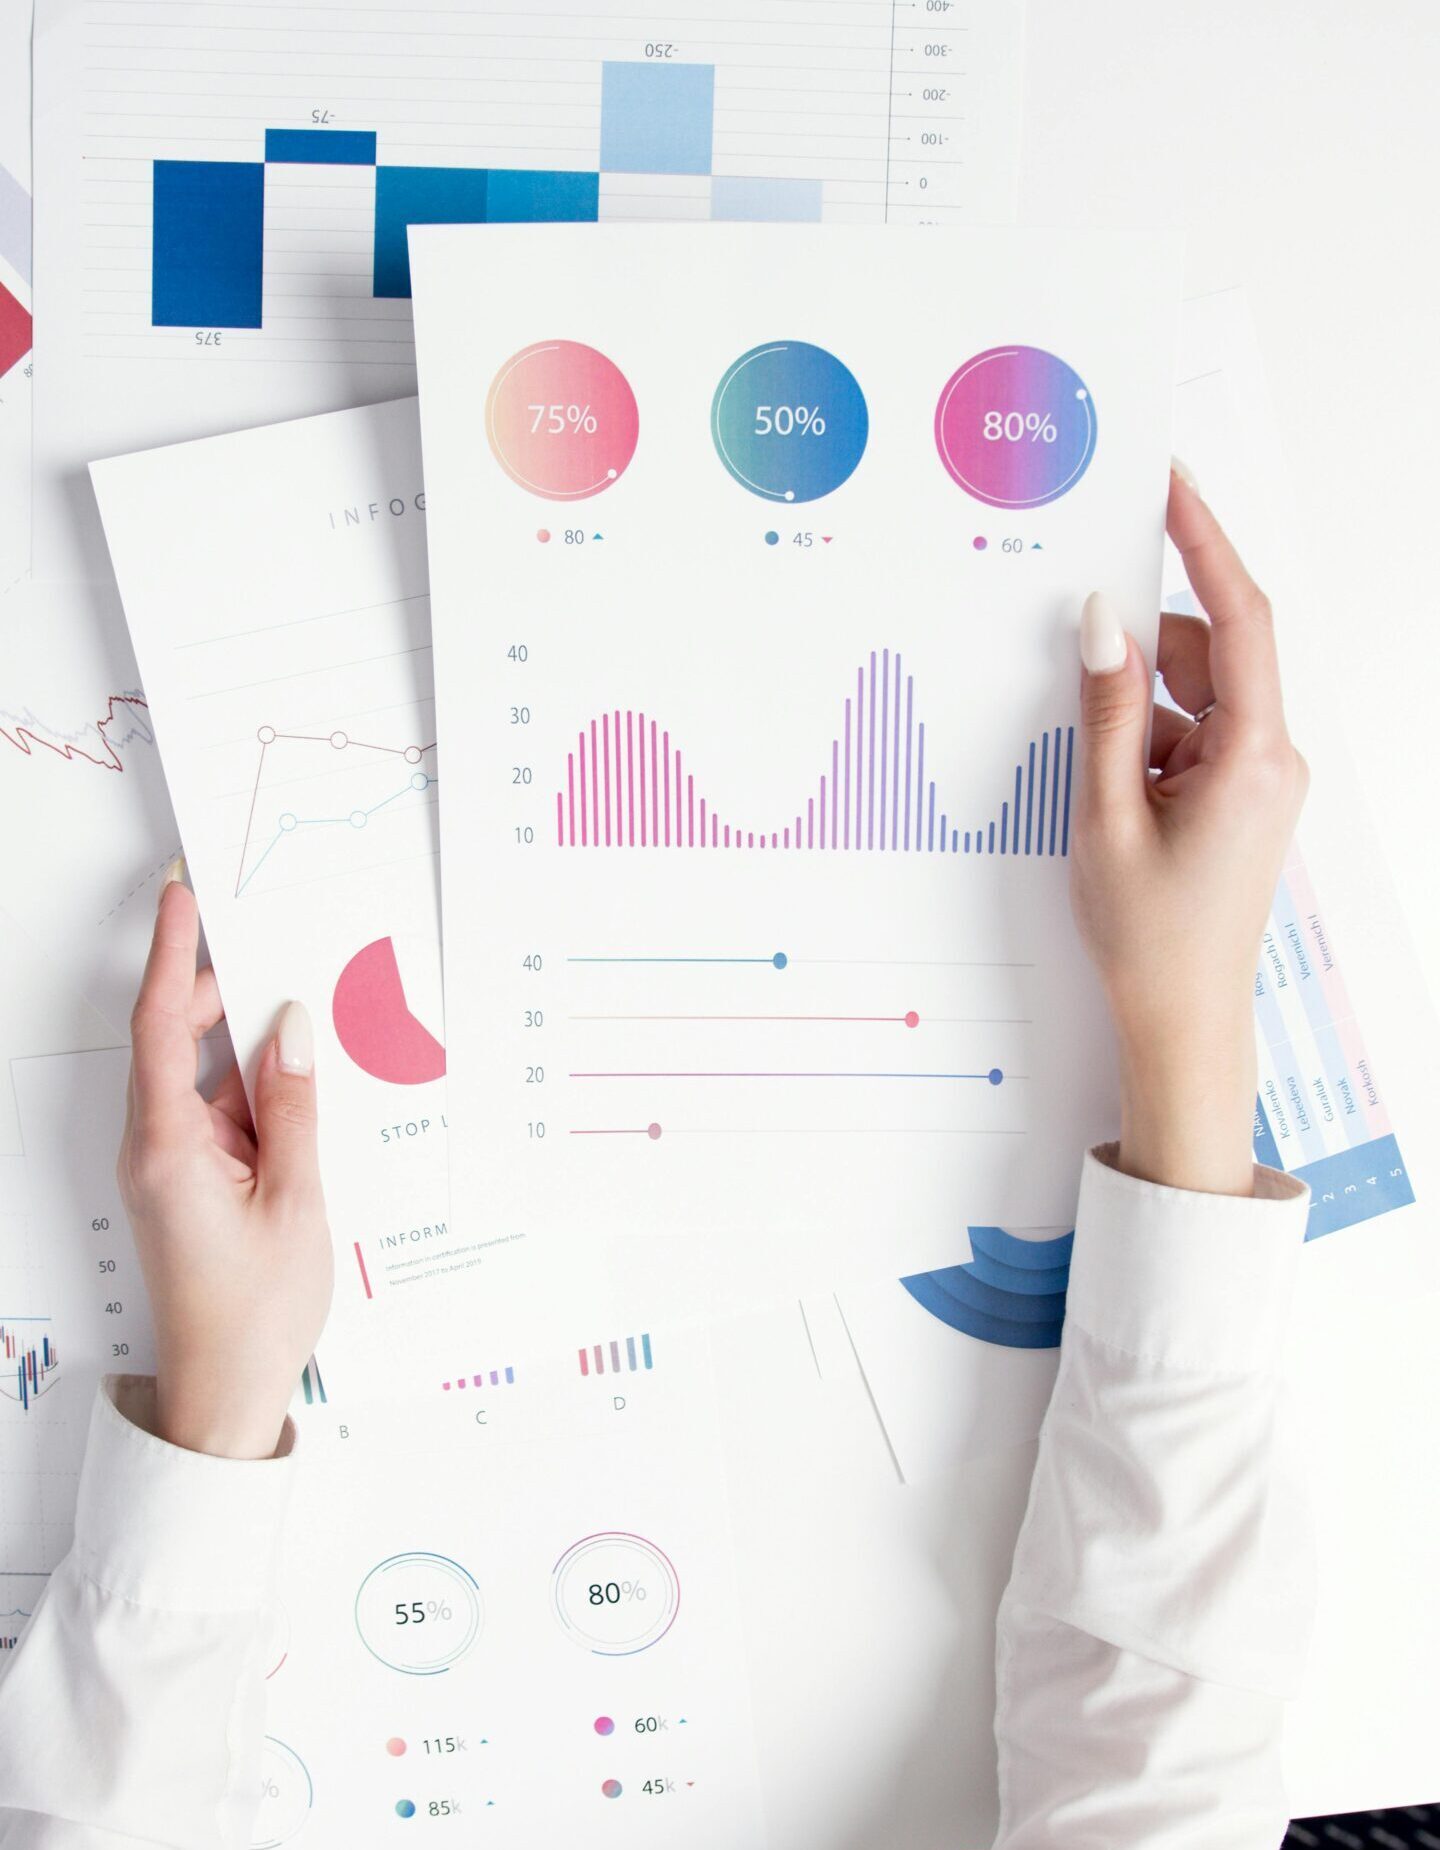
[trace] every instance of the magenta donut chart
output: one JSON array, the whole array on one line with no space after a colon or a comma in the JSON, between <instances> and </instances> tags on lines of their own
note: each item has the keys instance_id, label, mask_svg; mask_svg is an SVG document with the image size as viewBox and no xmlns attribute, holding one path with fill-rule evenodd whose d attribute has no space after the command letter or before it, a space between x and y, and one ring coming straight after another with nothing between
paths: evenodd
<instances>
[{"instance_id":1,"label":"magenta donut chart","mask_svg":"<svg viewBox=\"0 0 1440 1850\"><path fill-rule=\"evenodd\" d=\"M993 507L1019 510L1041 507L1067 493L1084 475L1096 448L1097 426L1094 402L1082 378L1060 357L1034 347L1008 346L990 349L967 360L946 383L935 409L934 436L940 460L953 481L975 499Z\"/></svg>"},{"instance_id":2,"label":"magenta donut chart","mask_svg":"<svg viewBox=\"0 0 1440 1850\"><path fill-rule=\"evenodd\" d=\"M530 493L549 500L572 501L589 498L612 486L626 470L638 446L639 411L629 382L612 360L592 347L570 340L549 340L529 345L508 359L491 382L485 409L486 436L496 461L513 482Z\"/></svg>"}]
</instances>

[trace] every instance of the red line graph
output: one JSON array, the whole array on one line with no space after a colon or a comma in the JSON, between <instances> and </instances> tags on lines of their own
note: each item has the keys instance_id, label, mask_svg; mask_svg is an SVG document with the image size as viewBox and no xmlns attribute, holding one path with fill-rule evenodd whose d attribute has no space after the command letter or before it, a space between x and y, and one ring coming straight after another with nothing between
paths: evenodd
<instances>
[{"instance_id":1,"label":"red line graph","mask_svg":"<svg viewBox=\"0 0 1440 1850\"><path fill-rule=\"evenodd\" d=\"M105 717L86 726L77 738L66 739L62 733L57 735L61 742L41 736L34 728L44 724L31 714L26 722L14 723L14 715L10 716L14 728L0 725L0 736L27 757L32 757L37 746L69 762L83 761L97 768L123 774L125 766L114 741L108 737L108 728L116 721L118 710L127 709L148 713L148 703L139 695L111 695L108 699ZM121 746L137 736L147 743L154 743L154 734L147 722L140 722L118 742ZM78 738L91 731L97 736L104 755L96 756L78 743Z\"/></svg>"}]
</instances>

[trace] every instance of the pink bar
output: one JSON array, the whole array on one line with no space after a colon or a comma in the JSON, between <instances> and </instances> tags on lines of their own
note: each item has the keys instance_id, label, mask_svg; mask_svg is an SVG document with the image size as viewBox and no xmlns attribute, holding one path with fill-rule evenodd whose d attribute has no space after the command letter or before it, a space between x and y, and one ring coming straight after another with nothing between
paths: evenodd
<instances>
[{"instance_id":1,"label":"pink bar","mask_svg":"<svg viewBox=\"0 0 1440 1850\"><path fill-rule=\"evenodd\" d=\"M645 777L645 721L643 711L639 716L640 749L639 762L640 843L642 847L647 845L646 786Z\"/></svg>"},{"instance_id":2,"label":"pink bar","mask_svg":"<svg viewBox=\"0 0 1440 1850\"><path fill-rule=\"evenodd\" d=\"M588 812L586 772L585 740L583 730L579 736L580 744L580 809L581 845L588 845Z\"/></svg>"},{"instance_id":3,"label":"pink bar","mask_svg":"<svg viewBox=\"0 0 1440 1850\"><path fill-rule=\"evenodd\" d=\"M628 843L632 848L635 844L634 807L633 713L627 709L626 716L626 792Z\"/></svg>"},{"instance_id":4,"label":"pink bar","mask_svg":"<svg viewBox=\"0 0 1440 1850\"><path fill-rule=\"evenodd\" d=\"M568 794L569 814L569 845L575 845L574 801L575 792L574 767L574 753L567 753L567 762Z\"/></svg>"},{"instance_id":5,"label":"pink bar","mask_svg":"<svg viewBox=\"0 0 1440 1850\"><path fill-rule=\"evenodd\" d=\"M728 848L731 844L731 832L730 825L726 824L724 828L724 841L723 845Z\"/></svg>"},{"instance_id":6,"label":"pink bar","mask_svg":"<svg viewBox=\"0 0 1440 1850\"><path fill-rule=\"evenodd\" d=\"M667 730L663 735L664 779L664 845L670 846L670 756L669 735Z\"/></svg>"},{"instance_id":7,"label":"pink bar","mask_svg":"<svg viewBox=\"0 0 1440 1850\"><path fill-rule=\"evenodd\" d=\"M812 797L807 800L807 837L806 844L807 848L814 848L814 831L815 811L814 798Z\"/></svg>"},{"instance_id":8,"label":"pink bar","mask_svg":"<svg viewBox=\"0 0 1440 1850\"><path fill-rule=\"evenodd\" d=\"M718 846L718 819L712 812L711 821L711 847Z\"/></svg>"},{"instance_id":9,"label":"pink bar","mask_svg":"<svg viewBox=\"0 0 1440 1850\"><path fill-rule=\"evenodd\" d=\"M604 1364L602 1346L598 1344L593 1346L593 1352L596 1374L604 1374Z\"/></svg>"},{"instance_id":10,"label":"pink bar","mask_svg":"<svg viewBox=\"0 0 1440 1850\"><path fill-rule=\"evenodd\" d=\"M565 822L564 799L563 793L557 791L556 801L557 805L557 846L565 846Z\"/></svg>"},{"instance_id":11,"label":"pink bar","mask_svg":"<svg viewBox=\"0 0 1440 1850\"><path fill-rule=\"evenodd\" d=\"M851 817L850 812L851 778L851 740L852 702L847 698L845 704L845 741L844 818L843 845L847 850L850 846Z\"/></svg>"},{"instance_id":12,"label":"pink bar","mask_svg":"<svg viewBox=\"0 0 1440 1850\"><path fill-rule=\"evenodd\" d=\"M683 794L682 769L682 754L677 746L675 757L675 829L677 846L684 845L684 830L682 818L682 798Z\"/></svg>"},{"instance_id":13,"label":"pink bar","mask_svg":"<svg viewBox=\"0 0 1440 1850\"><path fill-rule=\"evenodd\" d=\"M771 847L776 847L778 844L777 834L773 831L770 838L770 843Z\"/></svg>"},{"instance_id":14,"label":"pink bar","mask_svg":"<svg viewBox=\"0 0 1440 1850\"><path fill-rule=\"evenodd\" d=\"M652 719L650 741L651 751L651 845L659 845L658 799L657 752L657 723Z\"/></svg>"},{"instance_id":15,"label":"pink bar","mask_svg":"<svg viewBox=\"0 0 1440 1850\"><path fill-rule=\"evenodd\" d=\"M707 845L706 836L706 799L702 796L700 806L700 845L703 847Z\"/></svg>"},{"instance_id":16,"label":"pink bar","mask_svg":"<svg viewBox=\"0 0 1440 1850\"><path fill-rule=\"evenodd\" d=\"M787 850L790 846L790 830L788 826L784 829L783 836L783 845Z\"/></svg>"},{"instance_id":17,"label":"pink bar","mask_svg":"<svg viewBox=\"0 0 1440 1850\"><path fill-rule=\"evenodd\" d=\"M592 720L590 728L591 760L591 780L592 830L594 845L600 845L599 800L599 778L596 722Z\"/></svg>"},{"instance_id":18,"label":"pink bar","mask_svg":"<svg viewBox=\"0 0 1440 1850\"><path fill-rule=\"evenodd\" d=\"M580 1371L582 1375L588 1376L589 1372L589 1361L587 1352L585 1348L581 1347L578 1352L579 1356Z\"/></svg>"},{"instance_id":19,"label":"pink bar","mask_svg":"<svg viewBox=\"0 0 1440 1850\"><path fill-rule=\"evenodd\" d=\"M693 775L687 775L686 786L687 814L687 845L694 847L694 802ZM702 841L703 839L703 813L702 815Z\"/></svg>"},{"instance_id":20,"label":"pink bar","mask_svg":"<svg viewBox=\"0 0 1440 1850\"><path fill-rule=\"evenodd\" d=\"M831 806L831 848L837 848L839 841L839 819L840 797L839 770L839 739L832 741Z\"/></svg>"},{"instance_id":21,"label":"pink bar","mask_svg":"<svg viewBox=\"0 0 1440 1850\"><path fill-rule=\"evenodd\" d=\"M608 848L611 844L611 785L610 762L610 717L608 712L602 716L603 770L605 816L605 844Z\"/></svg>"},{"instance_id":22,"label":"pink bar","mask_svg":"<svg viewBox=\"0 0 1440 1850\"><path fill-rule=\"evenodd\" d=\"M820 783L820 845L822 849L827 846L826 833L826 779L823 774Z\"/></svg>"},{"instance_id":23,"label":"pink bar","mask_svg":"<svg viewBox=\"0 0 1440 1850\"><path fill-rule=\"evenodd\" d=\"M755 840L753 832L747 832L747 846L753 848L755 844ZM762 846L763 844L763 836L762 838Z\"/></svg>"}]
</instances>

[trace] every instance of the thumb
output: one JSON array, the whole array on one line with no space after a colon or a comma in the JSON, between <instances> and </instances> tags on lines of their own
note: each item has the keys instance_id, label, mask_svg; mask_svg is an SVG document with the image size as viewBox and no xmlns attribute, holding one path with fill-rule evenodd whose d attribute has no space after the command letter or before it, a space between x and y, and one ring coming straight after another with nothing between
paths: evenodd
<instances>
[{"instance_id":1,"label":"thumb","mask_svg":"<svg viewBox=\"0 0 1440 1850\"><path fill-rule=\"evenodd\" d=\"M290 1001L281 1012L276 1031L264 1051L256 1077L254 1106L259 1182L264 1189L298 1193L319 1190L316 1087L314 1077L314 1034L310 1017L302 1002Z\"/></svg>"},{"instance_id":2,"label":"thumb","mask_svg":"<svg viewBox=\"0 0 1440 1850\"><path fill-rule=\"evenodd\" d=\"M1081 618L1080 647L1084 671L1081 701L1082 799L1093 813L1116 817L1141 810L1146 790L1146 736L1152 702L1149 676L1139 647L1126 633L1116 608L1103 593L1094 592L1086 599Z\"/></svg>"}]
</instances>

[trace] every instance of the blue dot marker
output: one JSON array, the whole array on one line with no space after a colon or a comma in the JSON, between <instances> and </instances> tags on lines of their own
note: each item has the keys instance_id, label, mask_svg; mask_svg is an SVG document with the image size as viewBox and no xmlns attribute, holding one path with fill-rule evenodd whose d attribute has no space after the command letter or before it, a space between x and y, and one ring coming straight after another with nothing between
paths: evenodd
<instances>
[{"instance_id":1,"label":"blue dot marker","mask_svg":"<svg viewBox=\"0 0 1440 1850\"><path fill-rule=\"evenodd\" d=\"M414 1802L409 1799L402 1799L396 1802L395 1808L397 1815L403 1819L409 1819L415 1815L416 1808Z\"/></svg>"},{"instance_id":2,"label":"blue dot marker","mask_svg":"<svg viewBox=\"0 0 1440 1850\"><path fill-rule=\"evenodd\" d=\"M765 543L770 546L778 545L779 537L778 531L770 530L764 534Z\"/></svg>"},{"instance_id":3,"label":"blue dot marker","mask_svg":"<svg viewBox=\"0 0 1440 1850\"><path fill-rule=\"evenodd\" d=\"M1002 1083L1004 1076L1002 1070L997 1067L990 1070L987 1076L990 1084L993 1086L998 1086Z\"/></svg>"},{"instance_id":4,"label":"blue dot marker","mask_svg":"<svg viewBox=\"0 0 1440 1850\"><path fill-rule=\"evenodd\" d=\"M776 952L771 960L774 966L777 970L784 969L788 963L788 958L786 954L782 952Z\"/></svg>"}]
</instances>

